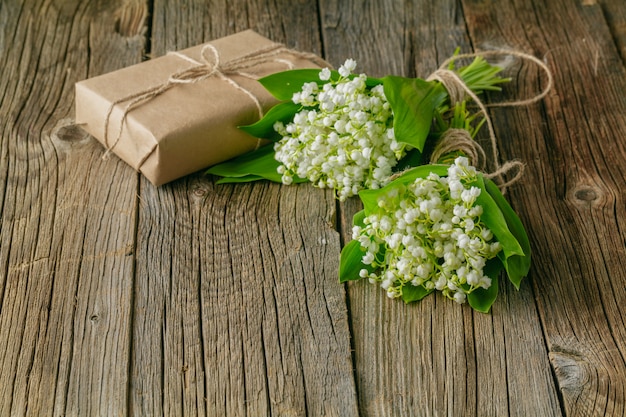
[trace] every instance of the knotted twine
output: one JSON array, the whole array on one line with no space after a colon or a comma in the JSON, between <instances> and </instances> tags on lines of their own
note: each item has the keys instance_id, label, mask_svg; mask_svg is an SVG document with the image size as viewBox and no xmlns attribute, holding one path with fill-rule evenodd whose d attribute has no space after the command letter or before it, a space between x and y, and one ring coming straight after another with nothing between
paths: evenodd
<instances>
[{"instance_id":1,"label":"knotted twine","mask_svg":"<svg viewBox=\"0 0 626 417\"><path fill-rule=\"evenodd\" d=\"M438 69L428 77L428 81L437 80L447 89L452 105L461 102L468 95L479 108L484 117L488 130L491 152L492 163L494 167L494 171L484 175L490 179L498 179L498 186L503 193L507 187L518 181L522 176L525 165L520 161L514 160L504 162L501 166L497 146L497 140L491 119L487 111L487 107L509 107L526 106L538 102L548 94L553 85L553 76L547 65L536 57L522 52L507 50L493 50L457 55L445 60ZM459 59L468 58L499 56L504 55L514 56L521 59L530 61L538 65L547 74L547 81L546 86L539 94L527 99L496 103L485 105L457 74L447 68L450 63ZM487 160L485 152L481 145L471 138L470 134L464 129L448 129L444 133L431 154L430 163L436 163L445 154L455 151L459 151L465 154L473 165L482 171L486 170ZM515 171L515 175L507 181L502 178L511 171Z\"/></svg>"},{"instance_id":2,"label":"knotted twine","mask_svg":"<svg viewBox=\"0 0 626 417\"><path fill-rule=\"evenodd\" d=\"M107 149L102 158L106 159L121 139L124 124L129 113L135 108L151 100L175 86L183 84L193 84L209 78L216 77L229 84L234 88L247 96L254 104L257 110L259 119L263 118L264 112L259 99L249 90L239 84L231 77L238 76L258 81L259 76L246 72L251 68L271 62L282 63L289 69L293 69L295 64L287 59L276 57L282 53L288 53L296 57L306 59L322 67L330 65L321 58L314 54L302 52L287 48L283 44L276 43L250 53L238 58L222 63L219 51L210 43L203 46L200 53L201 58L200 62L186 55L176 52L168 52L168 54L190 62L193 66L177 72L169 76L166 82L155 86L129 95L116 100L111 103L105 116L104 129L104 144ZM110 147L108 140L110 119L113 111L116 106L124 102L128 102L123 110L118 131L114 140ZM151 151L140 161L138 166L141 166L150 155ZM257 139L256 150L261 144L263 139Z\"/></svg>"}]
</instances>

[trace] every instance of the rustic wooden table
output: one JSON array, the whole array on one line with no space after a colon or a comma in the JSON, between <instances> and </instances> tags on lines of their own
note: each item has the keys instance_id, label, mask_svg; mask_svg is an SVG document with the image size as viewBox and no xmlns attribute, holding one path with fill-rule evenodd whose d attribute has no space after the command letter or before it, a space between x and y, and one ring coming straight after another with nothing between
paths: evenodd
<instances>
[{"instance_id":1,"label":"rustic wooden table","mask_svg":"<svg viewBox=\"0 0 626 417\"><path fill-rule=\"evenodd\" d=\"M626 210L624 189L626 174L626 11L623 0L429 0L211 1L119 0L115 1L3 0L0 11L0 415L148 415L527 416L626 415ZM504 158L521 158L528 166L523 180L509 190L508 198L528 229L535 261L519 292L503 284L491 314L482 314L434 295L413 306L389 300L379 288L360 281L343 287L337 282L338 256L359 201L337 204L329 192L306 185L286 187L263 182L250 185L216 186L213 180L198 173L157 189L117 158L102 161L103 147L71 123L76 81L249 28L293 48L318 53L336 66L351 56L368 75L426 76L459 45L465 51L507 47L531 53L545 61L554 73L555 87L541 103L518 109L495 109L492 113ZM530 97L546 80L534 66L518 65L511 94Z\"/></svg>"}]
</instances>

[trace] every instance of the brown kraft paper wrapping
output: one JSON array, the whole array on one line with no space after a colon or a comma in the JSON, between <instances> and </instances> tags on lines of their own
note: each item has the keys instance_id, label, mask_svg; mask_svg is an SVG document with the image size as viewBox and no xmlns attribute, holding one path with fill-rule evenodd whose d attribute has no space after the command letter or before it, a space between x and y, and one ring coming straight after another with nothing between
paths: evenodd
<instances>
[{"instance_id":1,"label":"brown kraft paper wrapping","mask_svg":"<svg viewBox=\"0 0 626 417\"><path fill-rule=\"evenodd\" d=\"M259 140L236 128L256 122L259 118L259 111L252 94L265 111L277 102L255 79L224 70L224 76L213 75L193 82L176 84L157 95L153 95L125 110L132 96L166 84L172 75L204 63L202 52L203 44L106 74L76 83L76 122L102 143L106 149L114 153L157 186L255 149L259 145ZM249 30L210 42L218 54L221 65L227 69L229 63L279 45ZM281 48L277 53L242 71L255 77L260 77L292 68L319 68L317 64L298 53ZM105 125L108 119L108 127L105 141Z\"/></svg>"}]
</instances>

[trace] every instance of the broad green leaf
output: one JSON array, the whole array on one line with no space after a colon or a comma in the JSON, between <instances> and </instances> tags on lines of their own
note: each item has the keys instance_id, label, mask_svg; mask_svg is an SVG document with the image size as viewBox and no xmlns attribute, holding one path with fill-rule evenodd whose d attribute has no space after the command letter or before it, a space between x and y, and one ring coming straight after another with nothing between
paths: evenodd
<instances>
[{"instance_id":1,"label":"broad green leaf","mask_svg":"<svg viewBox=\"0 0 626 417\"><path fill-rule=\"evenodd\" d=\"M252 182L265 179L261 176L257 175L243 175L245 176L237 177L224 177L220 179L215 182L217 184L242 183Z\"/></svg>"},{"instance_id":2,"label":"broad green leaf","mask_svg":"<svg viewBox=\"0 0 626 417\"><path fill-rule=\"evenodd\" d=\"M303 84L311 82L315 82L321 85L327 82L319 79L320 69L296 69L272 74L258 80L273 96L280 100L291 100L294 93L301 91ZM331 79L339 79L339 74L335 71L331 71Z\"/></svg>"},{"instance_id":3,"label":"broad green leaf","mask_svg":"<svg viewBox=\"0 0 626 417\"><path fill-rule=\"evenodd\" d=\"M286 101L276 105L269 110L261 120L253 124L245 126L239 126L240 129L255 137L268 139L276 141L282 137L272 128L277 121L287 122L293 120L294 115L301 109L301 106L290 101Z\"/></svg>"},{"instance_id":4,"label":"broad green leaf","mask_svg":"<svg viewBox=\"0 0 626 417\"><path fill-rule=\"evenodd\" d=\"M257 175L250 174L239 177L224 177L216 181L215 184L226 184L245 183L258 181L262 180L266 180L277 183L281 183L282 182L279 175L276 179L273 175L263 175L265 176ZM296 177L294 177L292 183L293 184L297 184L306 182L309 180Z\"/></svg>"},{"instance_id":5,"label":"broad green leaf","mask_svg":"<svg viewBox=\"0 0 626 417\"><path fill-rule=\"evenodd\" d=\"M516 288L519 289L521 281L529 272L531 261L531 252L530 243L524 227L519 218L502 194L496 185L490 179L484 182L489 194L497 204L506 220L509 229L519 243L523 251L523 255L512 255L507 260L509 278Z\"/></svg>"},{"instance_id":6,"label":"broad green leaf","mask_svg":"<svg viewBox=\"0 0 626 417\"><path fill-rule=\"evenodd\" d=\"M345 246L341 252L340 258L339 281L341 283L349 281L362 279L359 274L362 269L366 269L371 273L373 268L369 265L362 264L362 258L364 253L358 240L352 240Z\"/></svg>"},{"instance_id":7,"label":"broad green leaf","mask_svg":"<svg viewBox=\"0 0 626 417\"><path fill-rule=\"evenodd\" d=\"M269 75L260 79L259 82L275 97L280 100L291 100L294 93L301 91L303 84L311 82L316 82L319 86L329 82L319 79L320 69L295 69ZM370 88L382 83L382 80L368 76L366 80L366 85ZM340 77L339 73L335 70L331 70L331 75L330 80L337 81ZM350 78L352 78L356 75L351 75Z\"/></svg>"},{"instance_id":8,"label":"broad green leaf","mask_svg":"<svg viewBox=\"0 0 626 417\"><path fill-rule=\"evenodd\" d=\"M483 176L479 175L474 183L470 184L480 188L481 192L475 203L483 207L483 213L481 216L481 220L492 232L502 246L502 251L506 258L516 255L524 256L524 252L516 238L511 232L508 227L507 222L499 207L491 196L486 190Z\"/></svg>"},{"instance_id":9,"label":"broad green leaf","mask_svg":"<svg viewBox=\"0 0 626 417\"><path fill-rule=\"evenodd\" d=\"M495 185L490 186L491 193L487 191L486 185L480 176L478 183L482 191L480 195L477 199L477 203L483 207L483 212L481 220L493 233L502 246L503 250L498 255L507 273L509 280L518 288L523 278L527 275L530 264L530 250L526 234L521 223ZM492 193L499 200L499 204L493 199ZM515 235L509 227L509 222L515 231ZM524 242L525 250L520 242Z\"/></svg>"},{"instance_id":10,"label":"broad green leaf","mask_svg":"<svg viewBox=\"0 0 626 417\"><path fill-rule=\"evenodd\" d=\"M437 164L428 164L411 168L405 171L391 182L385 188L393 185L394 184L401 184L406 185L414 182L418 178L426 178L429 174L433 173L441 177L446 176L448 171L449 165Z\"/></svg>"},{"instance_id":11,"label":"broad green leaf","mask_svg":"<svg viewBox=\"0 0 626 417\"><path fill-rule=\"evenodd\" d=\"M364 208L364 212L368 215L376 211L378 207L378 202L377 200L382 191L389 188L385 187L383 189L375 190L369 189L361 190L358 194L363 204Z\"/></svg>"},{"instance_id":12,"label":"broad green leaf","mask_svg":"<svg viewBox=\"0 0 626 417\"><path fill-rule=\"evenodd\" d=\"M366 226L364 224L364 220L366 216L364 210L362 210L358 212L353 216L353 225L362 227Z\"/></svg>"},{"instance_id":13,"label":"broad green leaf","mask_svg":"<svg viewBox=\"0 0 626 417\"><path fill-rule=\"evenodd\" d=\"M426 178L431 172L441 176L447 175L448 165L429 164L431 165L422 165L406 170L395 179L384 187L380 189L368 189L360 191L358 194L363 204L367 214L374 212L378 206L378 198L388 192L391 188L409 184L413 182L418 178Z\"/></svg>"},{"instance_id":14,"label":"broad green leaf","mask_svg":"<svg viewBox=\"0 0 626 417\"><path fill-rule=\"evenodd\" d=\"M212 167L207 170L206 173L223 177L218 183L242 182L246 182L264 179L280 183L282 176L276 171L280 163L274 159L274 155L273 144L269 144L258 149ZM305 182L306 180L294 177L294 183Z\"/></svg>"},{"instance_id":15,"label":"broad green leaf","mask_svg":"<svg viewBox=\"0 0 626 417\"><path fill-rule=\"evenodd\" d=\"M497 296L499 275L503 267L502 263L497 257L488 261L484 269L484 274L491 278L492 280L491 286L487 289L479 288L474 290L472 293L468 294L468 302L473 309L483 313L488 313Z\"/></svg>"},{"instance_id":16,"label":"broad green leaf","mask_svg":"<svg viewBox=\"0 0 626 417\"><path fill-rule=\"evenodd\" d=\"M372 88L376 86L377 85L383 84L383 83L382 79L380 79L372 77L367 77L366 79L366 83L365 83L367 87Z\"/></svg>"},{"instance_id":17,"label":"broad green leaf","mask_svg":"<svg viewBox=\"0 0 626 417\"><path fill-rule=\"evenodd\" d=\"M423 165L422 160L422 154L418 149L413 149L409 152L400 160L399 160L398 164L394 169L395 172L399 172L410 168L419 166Z\"/></svg>"},{"instance_id":18,"label":"broad green leaf","mask_svg":"<svg viewBox=\"0 0 626 417\"><path fill-rule=\"evenodd\" d=\"M340 282L344 282L350 280L356 280L360 279L359 273L361 269L366 269L371 273L374 269L369 265L362 264L362 259L364 252L361 248L360 243L356 240L352 240L342 249L340 260ZM365 217L365 213L363 209L353 216L353 225L364 227L363 221Z\"/></svg>"},{"instance_id":19,"label":"broad green leaf","mask_svg":"<svg viewBox=\"0 0 626 417\"><path fill-rule=\"evenodd\" d=\"M435 110L444 103L447 96L445 89L438 82L428 82L418 78L407 78L395 76L387 76L382 79L385 94L392 108L394 115L394 129L396 140L410 145L422 152L430 130Z\"/></svg>"},{"instance_id":20,"label":"broad green leaf","mask_svg":"<svg viewBox=\"0 0 626 417\"><path fill-rule=\"evenodd\" d=\"M402 287L402 298L405 303L409 303L421 300L426 296L433 292L433 290L428 290L421 286L414 286L410 284L407 284Z\"/></svg>"}]
</instances>

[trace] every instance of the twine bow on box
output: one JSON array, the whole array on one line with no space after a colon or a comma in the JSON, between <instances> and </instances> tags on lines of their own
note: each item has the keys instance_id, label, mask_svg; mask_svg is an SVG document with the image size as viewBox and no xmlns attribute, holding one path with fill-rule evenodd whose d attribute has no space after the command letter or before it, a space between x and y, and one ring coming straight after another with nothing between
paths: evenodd
<instances>
[{"instance_id":1,"label":"twine bow on box","mask_svg":"<svg viewBox=\"0 0 626 417\"><path fill-rule=\"evenodd\" d=\"M232 78L234 76L239 76L257 81L260 77L246 71L255 67L272 62L285 64L286 69L294 69L294 63L287 59L278 57L279 54L287 53L299 58L307 59L321 66L329 66L326 62L314 54L306 53L287 48L283 45L276 43L229 61L222 62L219 51L212 44L208 43L201 50L201 62L179 52L170 52L166 55L175 56L194 65L184 69L169 76L167 81L155 86L126 96L111 102L105 117L104 128L104 143L106 151L102 159L106 159L121 139L124 124L128 115L134 108L138 107L174 87L183 84L191 84L215 77L229 84L234 88L247 96L257 109L259 119L263 117L264 113L261 103L255 95ZM117 133L111 146L108 139L111 115L115 107L124 102L128 102L123 110ZM150 154L150 152L140 161L138 167L143 164ZM261 143L261 138L257 142L257 149Z\"/></svg>"}]
</instances>

